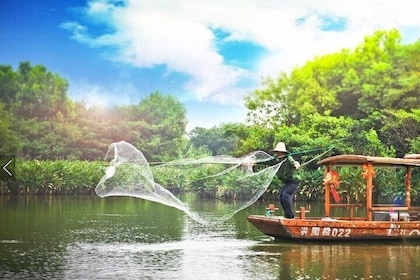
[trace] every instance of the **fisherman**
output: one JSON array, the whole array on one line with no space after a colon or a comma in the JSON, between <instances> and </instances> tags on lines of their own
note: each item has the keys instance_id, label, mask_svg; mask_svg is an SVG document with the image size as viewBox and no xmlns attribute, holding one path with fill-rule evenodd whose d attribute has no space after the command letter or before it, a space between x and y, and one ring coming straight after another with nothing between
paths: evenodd
<instances>
[{"instance_id":1,"label":"fisherman","mask_svg":"<svg viewBox=\"0 0 420 280\"><path fill-rule=\"evenodd\" d=\"M282 188L280 190L280 202L284 211L285 217L290 219L294 218L294 214L292 208L293 199L297 191L301 178L297 170L300 168L300 163L293 158L287 150L284 142L279 142L273 150L274 158L262 163L263 164L272 166L277 164L283 161L276 175L283 184Z\"/></svg>"}]
</instances>

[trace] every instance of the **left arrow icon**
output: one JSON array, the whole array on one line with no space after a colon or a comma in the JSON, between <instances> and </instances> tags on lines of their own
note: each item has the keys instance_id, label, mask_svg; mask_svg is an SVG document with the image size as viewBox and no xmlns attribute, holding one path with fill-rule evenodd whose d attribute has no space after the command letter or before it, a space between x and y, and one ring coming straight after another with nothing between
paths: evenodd
<instances>
[{"instance_id":1,"label":"left arrow icon","mask_svg":"<svg viewBox=\"0 0 420 280\"><path fill-rule=\"evenodd\" d=\"M0 181L4 180L15 179L15 164L16 166L15 156L13 155L0 155Z\"/></svg>"},{"instance_id":2,"label":"left arrow icon","mask_svg":"<svg viewBox=\"0 0 420 280\"><path fill-rule=\"evenodd\" d=\"M8 165L12 163L12 159L10 159L3 167L3 169L11 178L13 175L7 168Z\"/></svg>"}]
</instances>

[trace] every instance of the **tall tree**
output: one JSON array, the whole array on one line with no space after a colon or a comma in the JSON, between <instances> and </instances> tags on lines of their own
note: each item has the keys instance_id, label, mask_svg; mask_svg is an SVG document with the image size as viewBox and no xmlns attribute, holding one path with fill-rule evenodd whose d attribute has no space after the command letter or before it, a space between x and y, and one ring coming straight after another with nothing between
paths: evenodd
<instances>
[{"instance_id":1,"label":"tall tree","mask_svg":"<svg viewBox=\"0 0 420 280\"><path fill-rule=\"evenodd\" d=\"M9 111L5 110L5 105L0 101L0 116L1 114L0 123L0 154L17 154L19 148L20 142L18 139L17 135L13 129L14 127L14 117Z\"/></svg>"},{"instance_id":2,"label":"tall tree","mask_svg":"<svg viewBox=\"0 0 420 280\"><path fill-rule=\"evenodd\" d=\"M3 102L6 108L9 108L12 103L15 102L17 93L18 91L18 85L17 81L18 77L17 73L13 71L12 67L9 65L0 65L0 102Z\"/></svg>"},{"instance_id":3,"label":"tall tree","mask_svg":"<svg viewBox=\"0 0 420 280\"><path fill-rule=\"evenodd\" d=\"M389 146L395 147L398 156L403 156L407 153L419 153L420 151L416 145L416 141L420 140L420 109L414 109L409 111L401 110L389 110L380 115L380 126L379 133L384 142Z\"/></svg>"},{"instance_id":4,"label":"tall tree","mask_svg":"<svg viewBox=\"0 0 420 280\"><path fill-rule=\"evenodd\" d=\"M212 128L206 129L208 128L197 127L192 130L189 134L190 141L195 148L202 148L206 149L210 151L212 155L231 155L240 150L240 145L242 140L247 137L248 133L247 129L245 125L235 124L225 124L220 126L216 126Z\"/></svg>"},{"instance_id":5,"label":"tall tree","mask_svg":"<svg viewBox=\"0 0 420 280\"><path fill-rule=\"evenodd\" d=\"M246 103L251 112L255 112L254 116L261 124L261 118L267 117L265 123L269 123L274 118L281 123L299 123L302 117L309 116L314 113L327 114L334 116L351 116L357 119L363 118L375 111L387 109L411 109L420 107L420 96L418 92L420 84L419 74L420 70L418 61L420 53L420 42L410 45L404 46L400 44L401 39L398 30L378 31L371 36L367 36L364 42L353 51L343 50L337 53L318 57L308 62L302 67L294 69L289 76L282 72L277 80L269 79L263 83L264 89L259 89L247 96Z\"/></svg>"},{"instance_id":6,"label":"tall tree","mask_svg":"<svg viewBox=\"0 0 420 280\"><path fill-rule=\"evenodd\" d=\"M62 114L67 115L70 104L67 94L67 89L68 85L66 80L57 75L50 72L42 65L31 66L29 62L23 62L19 64L18 76L19 88L16 96L15 113L24 118L36 118L42 120L55 117L59 112Z\"/></svg>"},{"instance_id":7,"label":"tall tree","mask_svg":"<svg viewBox=\"0 0 420 280\"><path fill-rule=\"evenodd\" d=\"M170 95L164 95L158 92L154 92L140 102L138 105L131 107L129 121L137 121L139 125L138 137L137 142L138 146L149 160L165 161L177 158L181 155L180 147L185 138L186 126L187 122L186 117L186 111L183 105L174 97Z\"/></svg>"}]
</instances>

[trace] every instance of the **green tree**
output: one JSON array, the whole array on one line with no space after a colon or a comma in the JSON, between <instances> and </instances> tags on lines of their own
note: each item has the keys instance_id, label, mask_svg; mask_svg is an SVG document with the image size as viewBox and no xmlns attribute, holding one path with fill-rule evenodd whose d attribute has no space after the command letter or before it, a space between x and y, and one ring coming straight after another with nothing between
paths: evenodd
<instances>
[{"instance_id":1,"label":"green tree","mask_svg":"<svg viewBox=\"0 0 420 280\"><path fill-rule=\"evenodd\" d=\"M263 82L263 88L255 91L246 97L246 104L250 112L251 120L259 124L275 125L279 123L296 124L300 122L302 117L315 113L337 116L350 116L356 119L360 119L366 117L375 111L379 111L387 109L412 109L420 107L420 96L418 92L420 85L419 72L420 42L410 45L404 46L400 44L400 33L396 30L378 31L371 36L367 36L364 42L353 51L345 49L337 53L318 57L299 68L295 68L289 76L282 72L277 80L269 78Z\"/></svg>"},{"instance_id":2,"label":"green tree","mask_svg":"<svg viewBox=\"0 0 420 280\"><path fill-rule=\"evenodd\" d=\"M395 148L398 156L403 156L408 153L419 153L420 149L416 144L419 138L420 132L420 109L413 109L409 111L401 110L387 110L381 115L380 122L380 136L386 144Z\"/></svg>"},{"instance_id":3,"label":"green tree","mask_svg":"<svg viewBox=\"0 0 420 280\"><path fill-rule=\"evenodd\" d=\"M67 81L62 78L57 74L54 74L50 72L42 65L31 66L29 62L23 62L19 64L18 79L19 87L16 96L14 111L16 115L25 118L36 118L42 120L55 117L59 112L64 115L69 114L70 102L67 96Z\"/></svg>"},{"instance_id":4,"label":"green tree","mask_svg":"<svg viewBox=\"0 0 420 280\"><path fill-rule=\"evenodd\" d=\"M179 158L182 153L181 148L185 139L186 123L186 111L183 105L174 97L170 95L164 95L158 92L154 92L148 97L144 99L137 105L130 108L130 112L129 121L137 121L139 125L138 138L136 142L138 148L144 153L148 160L159 161L167 161Z\"/></svg>"},{"instance_id":5,"label":"green tree","mask_svg":"<svg viewBox=\"0 0 420 280\"><path fill-rule=\"evenodd\" d=\"M271 128L265 126L259 125L250 125L248 129L247 137L241 142L240 150L238 152L245 154L257 150L262 150L268 152L272 149L276 141L275 136L275 131Z\"/></svg>"},{"instance_id":6,"label":"green tree","mask_svg":"<svg viewBox=\"0 0 420 280\"><path fill-rule=\"evenodd\" d=\"M385 109L404 109L417 108L420 104L420 97L412 90L419 87L419 81L413 78L413 71L418 72L420 68L415 68L414 60L413 46L400 46L401 37L397 30L386 31L378 31L372 36L366 37L364 43L356 49L354 54L355 60L353 67L357 70L359 77L359 83L356 88L360 93L360 97L358 109L363 114L368 115L374 111ZM419 47L418 42L415 46Z\"/></svg>"},{"instance_id":7,"label":"green tree","mask_svg":"<svg viewBox=\"0 0 420 280\"><path fill-rule=\"evenodd\" d=\"M107 108L89 107L85 104L72 102L67 95L67 81L57 74L53 74L41 65L31 66L30 62L21 62L16 73L9 65L0 66L0 110L3 116L0 126L0 130L2 138L0 142L0 151L14 151L24 158L45 159L87 159L91 160L102 159L111 143L124 140L137 146L145 152L152 160L167 160L176 158L189 149L184 136L186 128L185 108L173 96L164 96L157 92L134 106L128 106Z\"/></svg>"},{"instance_id":8,"label":"green tree","mask_svg":"<svg viewBox=\"0 0 420 280\"><path fill-rule=\"evenodd\" d=\"M249 134L245 125L235 124L225 124L220 126L215 126L209 129L200 127L196 127L189 133L189 137L192 144L195 148L203 148L209 150L211 153L211 155L233 155L236 151L240 150L239 147L241 145L241 141Z\"/></svg>"},{"instance_id":9,"label":"green tree","mask_svg":"<svg viewBox=\"0 0 420 280\"><path fill-rule=\"evenodd\" d=\"M5 110L4 104L0 102L0 116L1 114L0 123L0 154L17 154L19 148L19 144L18 138L14 130L13 131L14 125L14 117L9 111Z\"/></svg>"},{"instance_id":10,"label":"green tree","mask_svg":"<svg viewBox=\"0 0 420 280\"><path fill-rule=\"evenodd\" d=\"M252 124L254 124L258 126L273 127L282 123L290 124L292 120L288 117L291 116L290 111L287 105L287 93L290 87L288 83L289 79L285 72L281 73L277 79L269 77L262 81L262 87L254 91L245 97L245 103L248 110L248 118Z\"/></svg>"},{"instance_id":11,"label":"green tree","mask_svg":"<svg viewBox=\"0 0 420 280\"><path fill-rule=\"evenodd\" d=\"M4 103L5 107L9 108L12 103L15 102L17 93L18 91L18 85L17 81L18 77L17 73L15 73L10 65L0 65L0 102Z\"/></svg>"}]
</instances>

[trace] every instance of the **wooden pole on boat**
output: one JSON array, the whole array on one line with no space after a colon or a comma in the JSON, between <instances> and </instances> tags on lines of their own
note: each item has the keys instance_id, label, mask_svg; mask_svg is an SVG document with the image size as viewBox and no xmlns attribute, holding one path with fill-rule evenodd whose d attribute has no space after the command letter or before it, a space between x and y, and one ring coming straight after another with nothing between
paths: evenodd
<instances>
[{"instance_id":1,"label":"wooden pole on boat","mask_svg":"<svg viewBox=\"0 0 420 280\"><path fill-rule=\"evenodd\" d=\"M363 165L363 176L366 180L366 216L368 221L372 221L372 194L373 182L373 178L375 174L373 168L373 163L369 162Z\"/></svg>"},{"instance_id":2,"label":"wooden pole on boat","mask_svg":"<svg viewBox=\"0 0 420 280\"><path fill-rule=\"evenodd\" d=\"M330 194L331 188L329 182L324 182L324 188L325 186L324 193L324 216L326 217L330 217ZM325 170L324 177L330 170L330 165L327 165Z\"/></svg>"},{"instance_id":3,"label":"wooden pole on boat","mask_svg":"<svg viewBox=\"0 0 420 280\"><path fill-rule=\"evenodd\" d=\"M407 166L405 176L405 181L406 199L405 206L408 207L410 207L411 201L411 193L410 195L411 189L411 167L409 166Z\"/></svg>"},{"instance_id":4,"label":"wooden pole on boat","mask_svg":"<svg viewBox=\"0 0 420 280\"><path fill-rule=\"evenodd\" d=\"M375 171L373 170L373 166L372 162L368 162L363 165L363 176L366 180L366 217L368 221L372 221L372 194L373 182L373 178L375 175Z\"/></svg>"}]
</instances>

